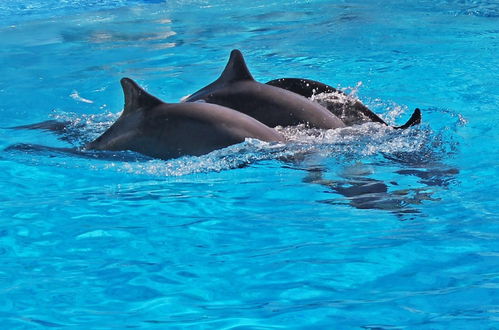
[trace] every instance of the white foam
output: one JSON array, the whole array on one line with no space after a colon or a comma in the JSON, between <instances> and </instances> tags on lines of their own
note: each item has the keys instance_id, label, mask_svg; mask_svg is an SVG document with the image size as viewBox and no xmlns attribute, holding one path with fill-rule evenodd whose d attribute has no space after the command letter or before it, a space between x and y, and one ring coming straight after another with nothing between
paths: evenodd
<instances>
[{"instance_id":1,"label":"white foam","mask_svg":"<svg viewBox=\"0 0 499 330\"><path fill-rule=\"evenodd\" d=\"M93 104L94 102L92 100L81 97L77 91L75 89L69 96L73 99L77 101L86 103Z\"/></svg>"}]
</instances>

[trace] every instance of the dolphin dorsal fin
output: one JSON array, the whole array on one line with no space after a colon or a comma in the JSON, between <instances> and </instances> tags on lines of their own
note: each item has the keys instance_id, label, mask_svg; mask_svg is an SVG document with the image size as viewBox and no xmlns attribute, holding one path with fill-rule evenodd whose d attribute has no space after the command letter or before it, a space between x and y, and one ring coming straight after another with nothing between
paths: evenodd
<instances>
[{"instance_id":1,"label":"dolphin dorsal fin","mask_svg":"<svg viewBox=\"0 0 499 330\"><path fill-rule=\"evenodd\" d=\"M224 83L245 80L254 80L254 79L249 71L242 55L241 51L235 49L231 51L229 60L224 70L221 75L216 82L219 83Z\"/></svg>"},{"instance_id":2,"label":"dolphin dorsal fin","mask_svg":"<svg viewBox=\"0 0 499 330\"><path fill-rule=\"evenodd\" d=\"M122 78L120 82L122 86L125 100L125 103L123 113L125 115L132 113L139 110L145 110L151 108L160 104L164 102L146 92L144 89L139 86L136 82L129 78Z\"/></svg>"},{"instance_id":3,"label":"dolphin dorsal fin","mask_svg":"<svg viewBox=\"0 0 499 330\"><path fill-rule=\"evenodd\" d=\"M245 62L242 53L236 49L231 52L229 60L227 64L219 78L210 84L201 89L187 97L183 102L191 102L201 100L203 100L211 94L218 90L223 88L230 84L235 82L247 80L254 81L254 79L248 69Z\"/></svg>"}]
</instances>

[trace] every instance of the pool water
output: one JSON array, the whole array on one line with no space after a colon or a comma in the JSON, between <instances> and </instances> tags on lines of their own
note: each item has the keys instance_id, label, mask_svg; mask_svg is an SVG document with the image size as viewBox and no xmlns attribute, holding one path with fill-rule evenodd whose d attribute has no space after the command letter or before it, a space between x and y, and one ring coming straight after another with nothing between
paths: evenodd
<instances>
[{"instance_id":1,"label":"pool water","mask_svg":"<svg viewBox=\"0 0 499 330\"><path fill-rule=\"evenodd\" d=\"M489 329L497 327L499 315L498 129L499 5L493 0L383 1L225 1L54 1L31 0L0 3L0 128L0 315L3 328L65 327L76 328L167 328L266 329L270 328L389 329ZM328 131L299 128L278 128L290 141L286 144L268 144L253 140L202 156L160 161L127 152L101 157L90 154L85 157L55 151L49 147L78 147L98 136L116 119L124 104L119 79L128 76L165 101L174 102L213 81L220 74L232 49L241 49L254 77L262 82L282 77L301 77L322 81L356 96L392 125L405 123L415 107L422 108L423 124L400 132L372 124ZM12 130L7 128L49 120L68 120L73 124L62 137L47 131Z\"/></svg>"}]
</instances>

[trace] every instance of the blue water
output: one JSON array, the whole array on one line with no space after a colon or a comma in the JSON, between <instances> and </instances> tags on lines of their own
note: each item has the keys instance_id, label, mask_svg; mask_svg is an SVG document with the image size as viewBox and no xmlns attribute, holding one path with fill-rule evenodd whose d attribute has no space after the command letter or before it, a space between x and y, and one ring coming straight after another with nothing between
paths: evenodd
<instances>
[{"instance_id":1,"label":"blue water","mask_svg":"<svg viewBox=\"0 0 499 330\"><path fill-rule=\"evenodd\" d=\"M67 327L74 328L166 328L171 327L233 329L304 328L353 329L493 329L499 322L499 287L498 144L499 4L493 0L381 1L216 1L31 1L5 1L0 4L0 135L0 319L3 328ZM302 77L323 81L356 96L392 124L403 124L415 107L423 109L423 125L397 132L374 124L324 132L297 128L281 129L291 142L285 145L270 145L252 140L208 155L165 161L147 159L128 153L116 159L87 158L36 147L77 147L101 134L117 117L124 103L118 79L129 76L166 101L174 102L214 80L221 73L231 49L241 49L255 78L262 82L281 77ZM74 125L61 137L46 131L18 131L4 128L49 120L70 120Z\"/></svg>"}]
</instances>

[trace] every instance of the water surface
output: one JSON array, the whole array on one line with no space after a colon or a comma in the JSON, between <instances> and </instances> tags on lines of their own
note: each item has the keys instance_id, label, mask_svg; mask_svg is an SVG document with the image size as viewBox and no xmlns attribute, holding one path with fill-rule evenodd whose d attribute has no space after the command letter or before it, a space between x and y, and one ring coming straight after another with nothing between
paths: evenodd
<instances>
[{"instance_id":1,"label":"water surface","mask_svg":"<svg viewBox=\"0 0 499 330\"><path fill-rule=\"evenodd\" d=\"M499 99L497 88L499 6L493 1L386 1L380 2L344 1L230 1L29 1L22 4L4 2L1 9L0 141L0 292L0 316L5 328L62 327L82 328L167 327L212 328L265 328L464 329L493 328L498 319L499 300L497 188ZM115 159L76 156L32 146L77 147L101 134L117 117L124 103L118 79L129 76L166 101L174 102L217 78L233 48L241 49L255 78L262 82L281 77L302 77L323 81L355 95L391 124L404 122L416 106L423 110L423 125L404 131L395 131L372 124L328 132L293 128L280 129L292 142L284 146L251 141L200 157L188 157L164 162L126 153ZM74 127L63 137L42 131L16 131L2 128L48 120L70 120Z\"/></svg>"}]
</instances>

